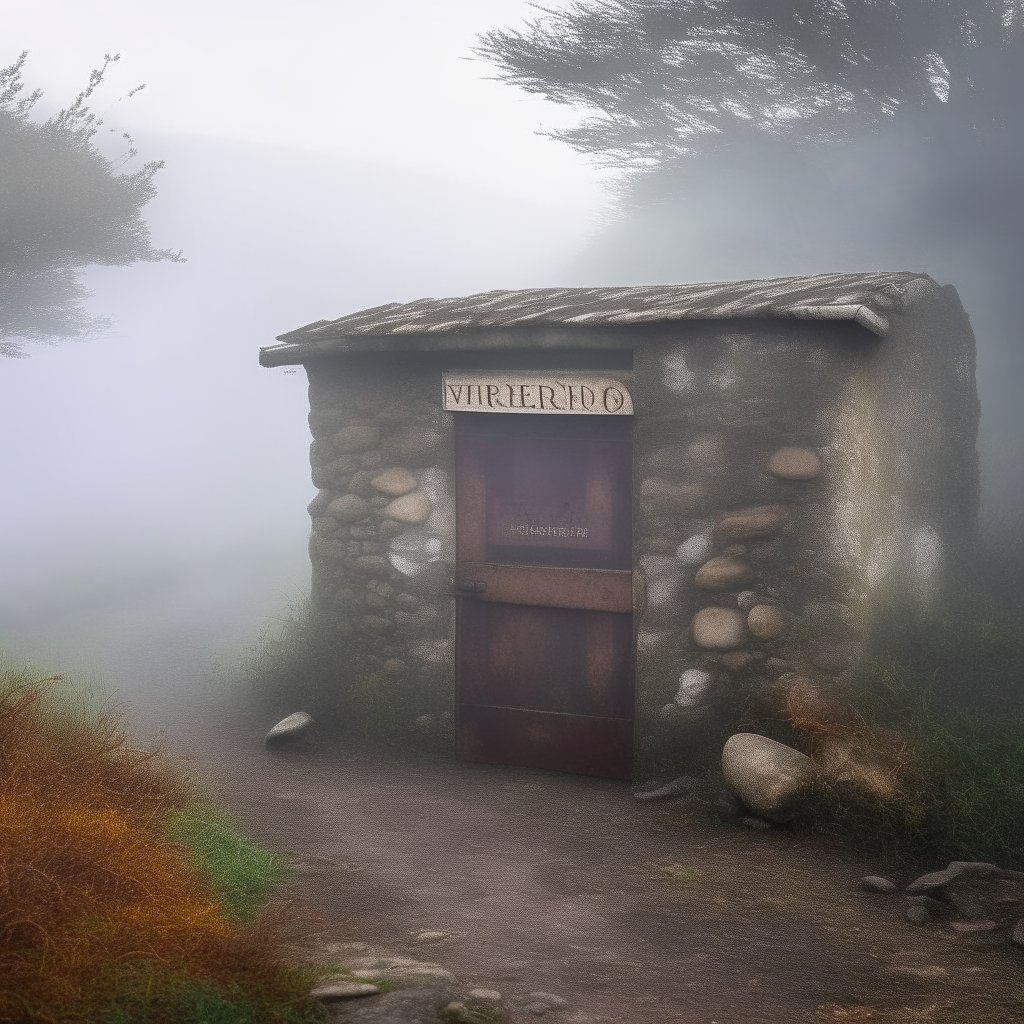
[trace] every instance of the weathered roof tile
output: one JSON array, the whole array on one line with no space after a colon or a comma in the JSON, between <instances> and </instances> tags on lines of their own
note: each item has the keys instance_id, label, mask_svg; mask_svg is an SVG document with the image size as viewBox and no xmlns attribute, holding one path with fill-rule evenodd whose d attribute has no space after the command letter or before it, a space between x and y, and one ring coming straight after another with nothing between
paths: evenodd
<instances>
[{"instance_id":1,"label":"weathered roof tile","mask_svg":"<svg viewBox=\"0 0 1024 1024\"><path fill-rule=\"evenodd\" d=\"M680 320L767 317L856 320L876 334L885 334L889 326L886 312L899 307L910 283L918 279L929 288L937 287L926 275L909 272L832 274L732 282L604 288L552 288L494 291L460 297L385 304L327 321L318 321L279 336L280 345L260 350L264 365L300 362L309 357L344 350L341 339L374 336L451 333L476 329L526 326L639 324Z\"/></svg>"}]
</instances>

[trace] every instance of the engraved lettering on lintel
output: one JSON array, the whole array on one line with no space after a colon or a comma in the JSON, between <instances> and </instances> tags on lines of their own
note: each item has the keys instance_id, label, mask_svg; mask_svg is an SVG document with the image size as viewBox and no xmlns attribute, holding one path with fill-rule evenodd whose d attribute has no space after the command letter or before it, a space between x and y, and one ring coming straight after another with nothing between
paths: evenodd
<instances>
[{"instance_id":1,"label":"engraved lettering on lintel","mask_svg":"<svg viewBox=\"0 0 1024 1024\"><path fill-rule=\"evenodd\" d=\"M573 415L633 415L633 405L628 383L629 375L617 375L613 378L591 373L499 372L492 374L475 371L448 371L443 374L443 408L447 411Z\"/></svg>"}]
</instances>

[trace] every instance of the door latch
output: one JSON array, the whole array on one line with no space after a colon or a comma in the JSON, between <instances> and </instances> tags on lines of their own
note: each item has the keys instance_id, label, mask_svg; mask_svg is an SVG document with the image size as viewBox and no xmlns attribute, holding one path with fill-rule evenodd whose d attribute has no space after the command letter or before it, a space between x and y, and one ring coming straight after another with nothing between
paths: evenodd
<instances>
[{"instance_id":1,"label":"door latch","mask_svg":"<svg viewBox=\"0 0 1024 1024\"><path fill-rule=\"evenodd\" d=\"M486 582L482 581L461 581L455 580L453 587L453 592L454 596L466 596L477 595L485 593L487 588Z\"/></svg>"}]
</instances>

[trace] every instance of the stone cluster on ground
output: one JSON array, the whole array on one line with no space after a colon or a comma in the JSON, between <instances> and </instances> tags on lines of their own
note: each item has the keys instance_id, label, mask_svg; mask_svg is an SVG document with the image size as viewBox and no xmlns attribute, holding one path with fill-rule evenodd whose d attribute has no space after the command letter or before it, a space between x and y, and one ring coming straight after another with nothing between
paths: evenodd
<instances>
[{"instance_id":1,"label":"stone cluster on ground","mask_svg":"<svg viewBox=\"0 0 1024 1024\"><path fill-rule=\"evenodd\" d=\"M999 931L1005 933L1015 945L1024 946L1024 872L1002 869L992 863L953 861L943 870L922 875L910 882L903 891L903 908L906 919L915 924L941 924L960 934L982 933ZM899 888L892 880L878 876L865 876L859 882L866 891L893 896L898 894Z\"/></svg>"},{"instance_id":2,"label":"stone cluster on ground","mask_svg":"<svg viewBox=\"0 0 1024 1024\"><path fill-rule=\"evenodd\" d=\"M309 994L323 1003L335 1021L372 1022L376 1024L493 1024L512 1006L538 1017L566 1009L569 1001L556 994L538 990L507 997L495 989L462 986L451 972L434 962L372 950L361 943L327 945L325 949L340 953L347 950L360 954L346 956L344 975L324 977ZM375 983L385 980L395 987L387 991ZM421 936L445 933L420 932Z\"/></svg>"}]
</instances>

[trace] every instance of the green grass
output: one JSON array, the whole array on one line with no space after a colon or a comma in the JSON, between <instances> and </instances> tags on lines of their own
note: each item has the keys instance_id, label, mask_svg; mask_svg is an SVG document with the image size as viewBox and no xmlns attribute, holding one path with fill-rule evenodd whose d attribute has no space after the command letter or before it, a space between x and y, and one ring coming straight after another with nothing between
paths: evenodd
<instances>
[{"instance_id":1,"label":"green grass","mask_svg":"<svg viewBox=\"0 0 1024 1024\"><path fill-rule=\"evenodd\" d=\"M870 704L874 719L899 730L910 742L913 756L899 797L883 801L845 787L823 785L815 795L812 806L818 827L841 836L900 865L943 864L951 860L988 860L1005 868L1024 869L1024 722L1014 716L934 708L927 681L904 666L876 663L865 667L859 681Z\"/></svg>"},{"instance_id":2,"label":"green grass","mask_svg":"<svg viewBox=\"0 0 1024 1024\"><path fill-rule=\"evenodd\" d=\"M104 1019L104 1024L321 1024L328 1019L328 1012L318 1001L296 998L291 1003L269 1002L251 997L240 990L223 987L207 981L177 977L160 965L133 965L132 969L121 974L117 1000Z\"/></svg>"},{"instance_id":3,"label":"green grass","mask_svg":"<svg viewBox=\"0 0 1024 1024\"><path fill-rule=\"evenodd\" d=\"M168 819L167 834L172 841L188 847L193 855L196 867L206 875L216 896L224 902L224 912L229 921L245 922L253 919L276 885L293 874L280 859L256 843L241 835L225 812L209 804L194 803L175 813Z\"/></svg>"},{"instance_id":4,"label":"green grass","mask_svg":"<svg viewBox=\"0 0 1024 1024\"><path fill-rule=\"evenodd\" d=\"M383 992L390 991L398 987L392 979L384 976L356 977L351 968L335 963L319 964L316 969L319 977L323 979L340 980L371 984L376 986Z\"/></svg>"}]
</instances>

